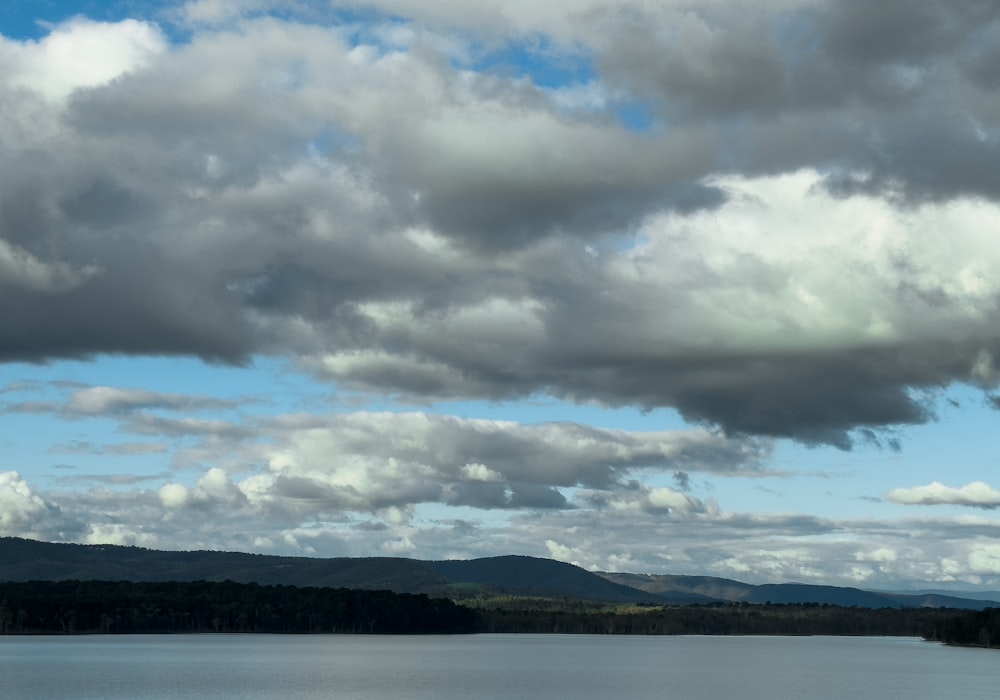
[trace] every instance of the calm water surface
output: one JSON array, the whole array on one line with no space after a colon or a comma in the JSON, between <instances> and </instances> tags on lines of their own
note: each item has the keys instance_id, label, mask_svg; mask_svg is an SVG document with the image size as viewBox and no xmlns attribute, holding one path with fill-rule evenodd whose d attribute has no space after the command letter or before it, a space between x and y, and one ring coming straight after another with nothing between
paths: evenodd
<instances>
[{"instance_id":1,"label":"calm water surface","mask_svg":"<svg viewBox=\"0 0 1000 700\"><path fill-rule=\"evenodd\" d=\"M908 638L789 637L677 637L522 635L402 636L137 635L76 637L0 637L0 698L40 700L83 698L118 700L313 698L355 700L406 698L410 700L484 700L518 698L600 700L654 697L669 700L922 700L994 700L1000 687L1000 650L952 648Z\"/></svg>"}]
</instances>

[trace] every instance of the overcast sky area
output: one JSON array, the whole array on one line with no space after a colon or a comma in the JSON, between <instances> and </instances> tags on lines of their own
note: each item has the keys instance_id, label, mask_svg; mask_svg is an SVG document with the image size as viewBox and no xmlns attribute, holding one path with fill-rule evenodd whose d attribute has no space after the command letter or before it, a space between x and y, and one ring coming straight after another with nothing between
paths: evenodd
<instances>
[{"instance_id":1,"label":"overcast sky area","mask_svg":"<svg viewBox=\"0 0 1000 700\"><path fill-rule=\"evenodd\" d=\"M520 554L555 558L595 570L715 575L756 583L794 581L887 589L1000 590L1000 19L1000 0L616 0L85 1L7 0L0 9L0 535L56 541L319 556L399 556L434 559Z\"/></svg>"}]
</instances>

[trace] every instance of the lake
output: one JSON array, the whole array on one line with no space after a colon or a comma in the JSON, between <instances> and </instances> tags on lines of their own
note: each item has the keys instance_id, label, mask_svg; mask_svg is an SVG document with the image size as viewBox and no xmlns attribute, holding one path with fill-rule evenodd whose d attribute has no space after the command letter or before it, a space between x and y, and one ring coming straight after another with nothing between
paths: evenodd
<instances>
[{"instance_id":1,"label":"lake","mask_svg":"<svg viewBox=\"0 0 1000 700\"><path fill-rule=\"evenodd\" d=\"M896 700L992 700L1000 687L1000 650L954 648L910 638L520 635L424 636L278 636L248 635L154 635L0 637L0 695L6 700L65 700L88 697L103 700L232 699L294 699L381 700L392 698L448 700L638 698L662 698L668 700Z\"/></svg>"}]
</instances>

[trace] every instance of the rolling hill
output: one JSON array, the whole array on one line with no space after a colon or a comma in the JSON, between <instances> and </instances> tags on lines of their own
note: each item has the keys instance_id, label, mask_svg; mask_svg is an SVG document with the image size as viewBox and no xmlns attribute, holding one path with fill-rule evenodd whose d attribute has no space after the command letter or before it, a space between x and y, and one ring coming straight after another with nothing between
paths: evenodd
<instances>
[{"instance_id":1,"label":"rolling hill","mask_svg":"<svg viewBox=\"0 0 1000 700\"><path fill-rule=\"evenodd\" d=\"M723 578L696 576L613 573L601 572L602 576L617 583L667 597L682 593L701 595L713 600L731 602L790 604L809 603L868 608L943 607L977 610L992 607L1000 607L999 602L932 593L909 594L905 593L870 591L855 588L792 583L753 585Z\"/></svg>"},{"instance_id":2,"label":"rolling hill","mask_svg":"<svg viewBox=\"0 0 1000 700\"><path fill-rule=\"evenodd\" d=\"M384 590L460 599L504 595L614 602L681 605L727 602L767 603L809 603L871 608L942 607L973 609L1000 607L1000 603L931 593L911 594L864 591L856 588L785 583L757 586L719 577L609 573L596 574L564 562L524 556L505 556L468 560L428 561L400 558L325 558L289 557L217 551L165 551L123 546L50 543L17 538L0 538L0 582L78 580L149 582L166 581L229 581L258 584Z\"/></svg>"}]
</instances>

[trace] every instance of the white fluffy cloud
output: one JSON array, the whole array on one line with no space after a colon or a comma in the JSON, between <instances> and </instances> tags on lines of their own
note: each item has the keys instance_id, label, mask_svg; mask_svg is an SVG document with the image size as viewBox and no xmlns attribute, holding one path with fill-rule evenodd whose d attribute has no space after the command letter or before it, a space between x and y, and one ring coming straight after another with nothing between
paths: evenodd
<instances>
[{"instance_id":1,"label":"white fluffy cloud","mask_svg":"<svg viewBox=\"0 0 1000 700\"><path fill-rule=\"evenodd\" d=\"M761 441L733 441L711 431L669 431L645 433L597 429L571 423L555 423L527 426L511 422L468 419L419 413L359 413L325 418L292 420L268 432L281 446L270 449L268 472L249 477L240 484L251 501L308 513L369 512L388 507L435 503L486 508L575 508L567 493L576 487L618 490L628 475L679 470L726 474L757 473L769 446ZM643 493L638 504L644 508L685 511L702 508L698 501L664 487Z\"/></svg>"},{"instance_id":2,"label":"white fluffy cloud","mask_svg":"<svg viewBox=\"0 0 1000 700\"><path fill-rule=\"evenodd\" d=\"M188 507L207 509L221 508L235 510L239 509L247 504L246 495L230 478L224 470L214 466L201 476L194 487L190 488L175 482L165 484L158 490L159 497L164 506L169 509L178 509Z\"/></svg>"},{"instance_id":3,"label":"white fluffy cloud","mask_svg":"<svg viewBox=\"0 0 1000 700\"><path fill-rule=\"evenodd\" d=\"M1000 574L1000 546L991 542L978 542L973 544L967 555L968 567L975 575L994 576ZM958 571L963 571L966 567L956 567Z\"/></svg>"},{"instance_id":4,"label":"white fluffy cloud","mask_svg":"<svg viewBox=\"0 0 1000 700\"><path fill-rule=\"evenodd\" d=\"M18 536L31 537L49 529L54 509L45 499L34 491L17 471L0 472L0 536Z\"/></svg>"},{"instance_id":5,"label":"white fluffy cloud","mask_svg":"<svg viewBox=\"0 0 1000 700\"><path fill-rule=\"evenodd\" d=\"M39 42L17 42L0 37L0 65L4 68L0 83L43 95L48 99L61 100L69 96L74 90L102 85L126 73L146 66L157 56L167 50L167 43L163 35L154 24L130 19L115 23L96 22L78 17L55 28Z\"/></svg>"},{"instance_id":6,"label":"white fluffy cloud","mask_svg":"<svg viewBox=\"0 0 1000 700\"><path fill-rule=\"evenodd\" d=\"M890 501L907 505L955 505L989 509L1000 507L1000 491L981 481L974 482L961 487L950 487L936 481L925 486L909 488L897 488L890 491L886 497Z\"/></svg>"}]
</instances>

